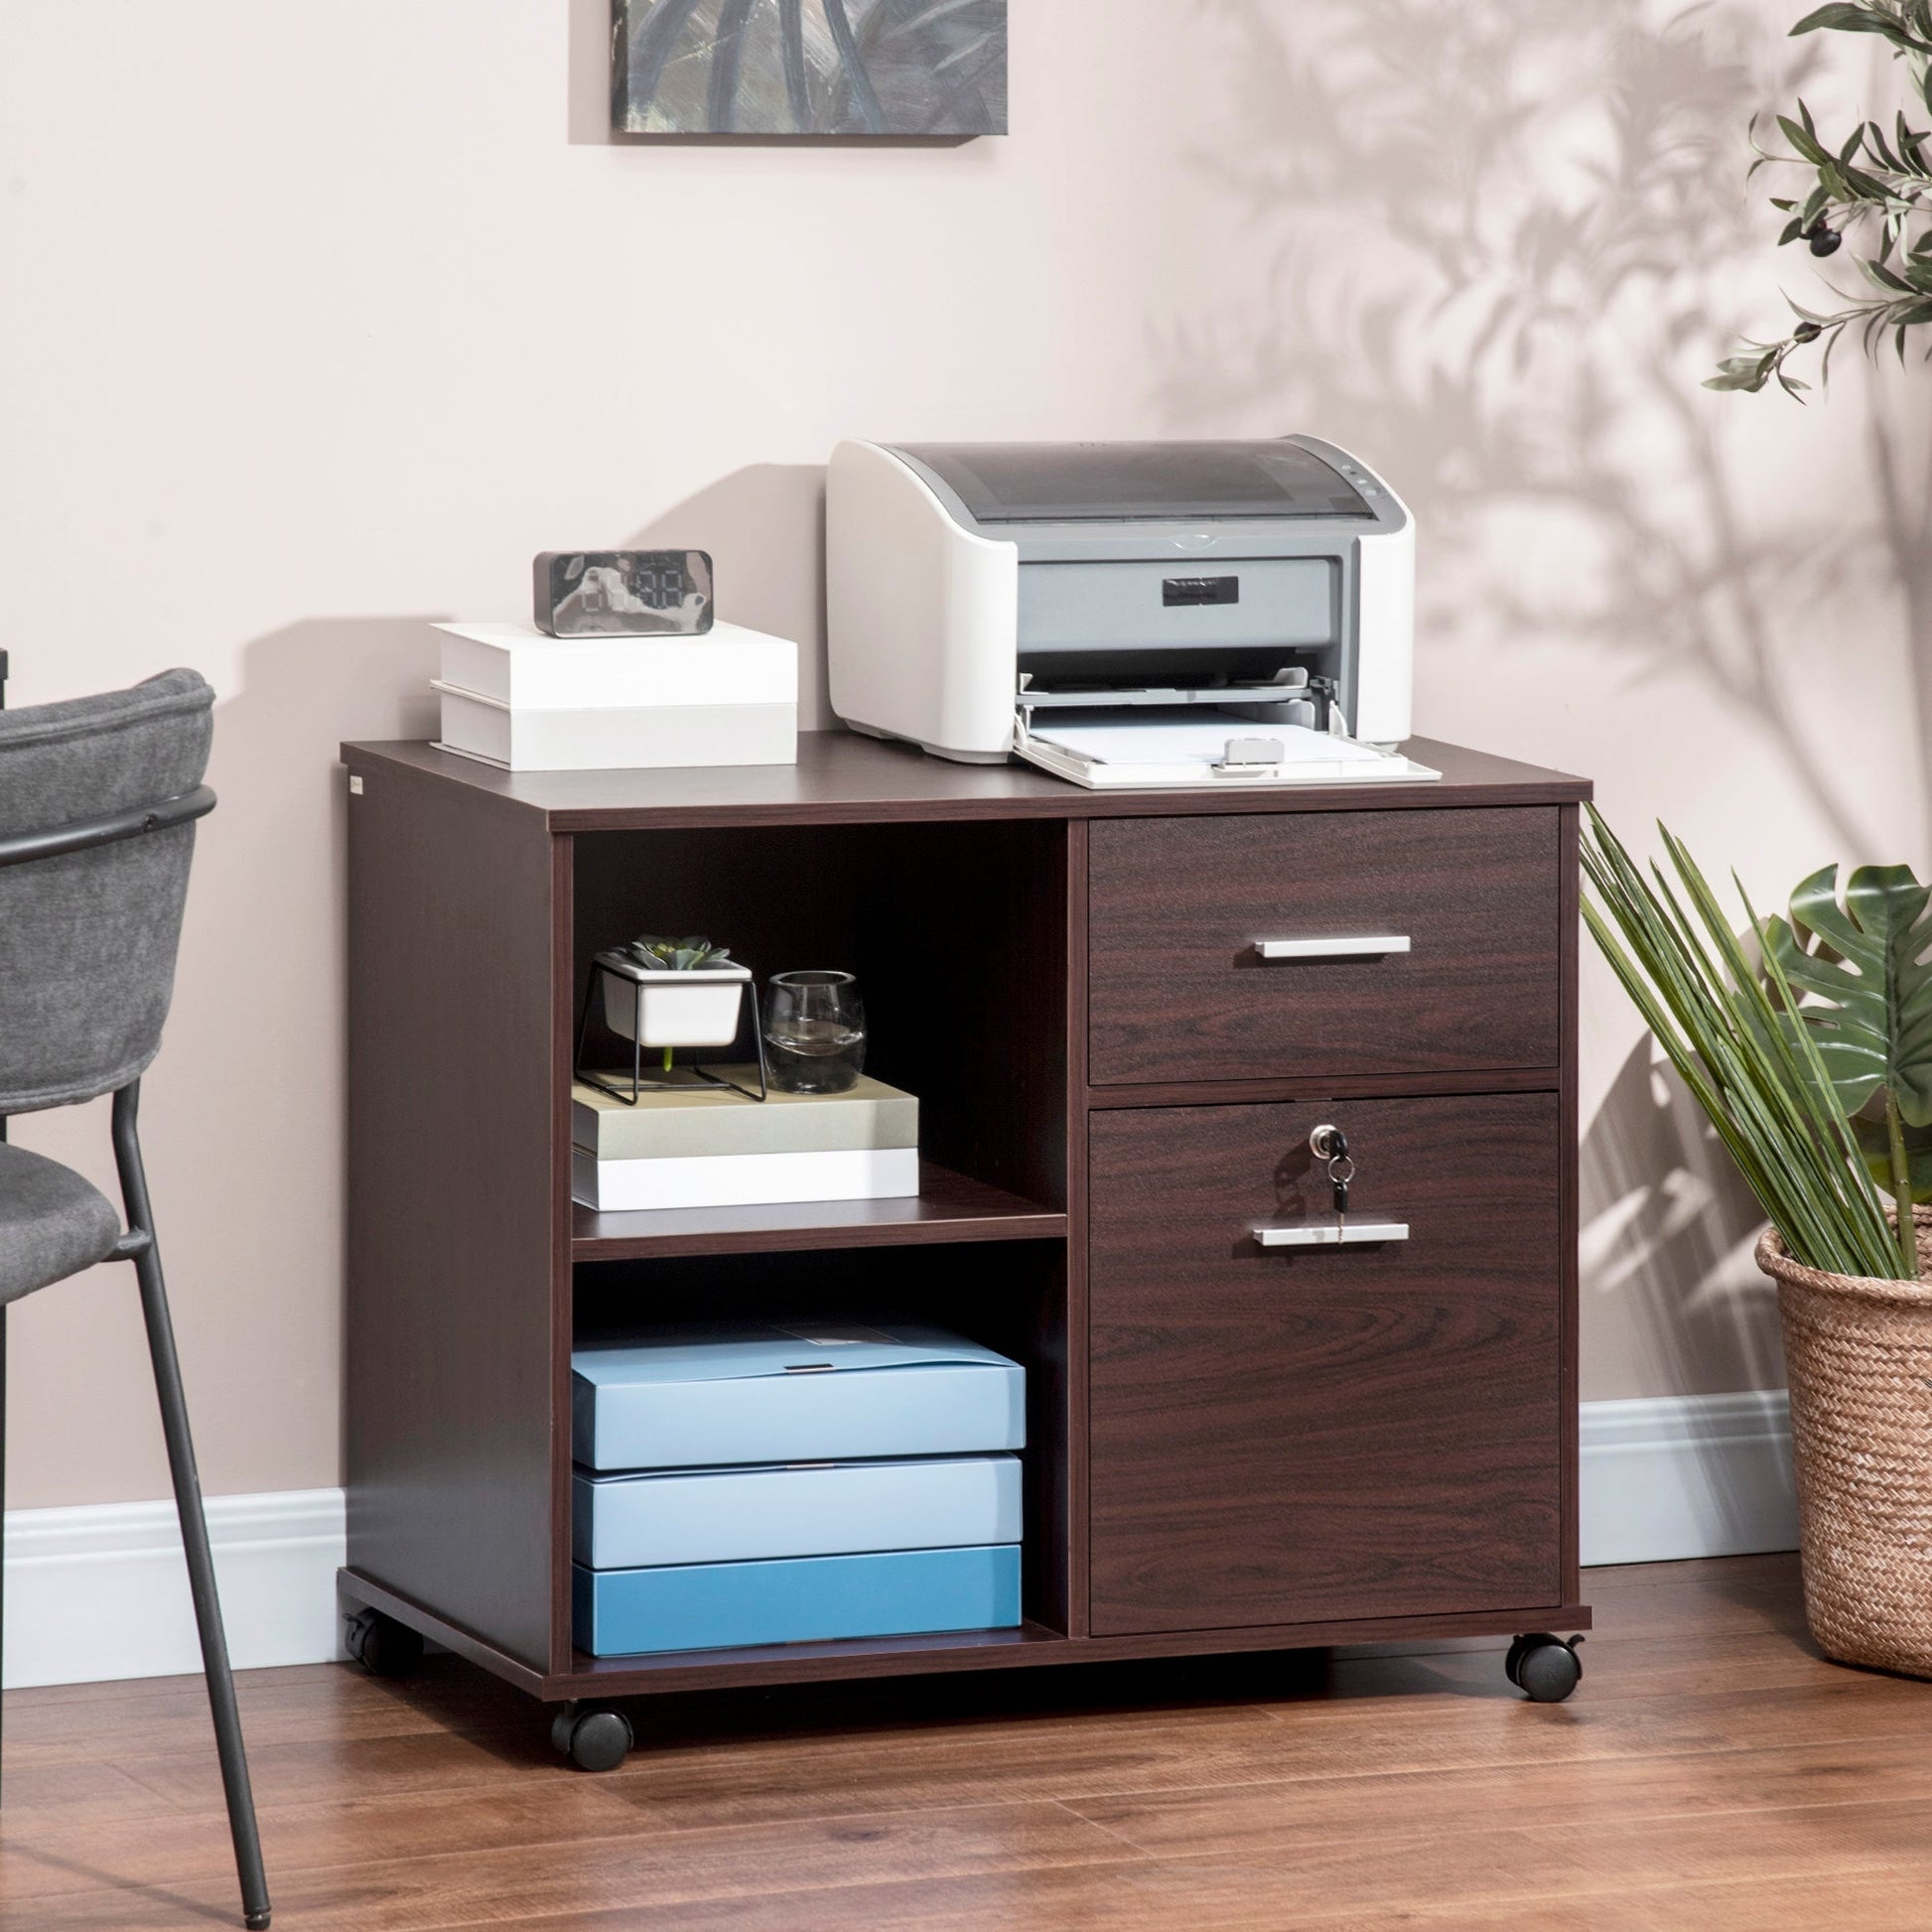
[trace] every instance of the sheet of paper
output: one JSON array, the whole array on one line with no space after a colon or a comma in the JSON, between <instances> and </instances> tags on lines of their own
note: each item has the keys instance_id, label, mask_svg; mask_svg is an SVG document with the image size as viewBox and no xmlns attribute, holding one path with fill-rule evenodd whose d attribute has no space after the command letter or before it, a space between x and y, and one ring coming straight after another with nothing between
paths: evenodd
<instances>
[{"instance_id":1,"label":"sheet of paper","mask_svg":"<svg viewBox=\"0 0 1932 1932\"><path fill-rule=\"evenodd\" d=\"M1213 762L1223 759L1229 739L1267 739L1281 743L1283 763L1374 761L1383 756L1367 747L1299 725L1261 723L1212 708L1181 714L1167 710L1129 722L1063 723L1035 715L1033 738L1102 763Z\"/></svg>"}]
</instances>

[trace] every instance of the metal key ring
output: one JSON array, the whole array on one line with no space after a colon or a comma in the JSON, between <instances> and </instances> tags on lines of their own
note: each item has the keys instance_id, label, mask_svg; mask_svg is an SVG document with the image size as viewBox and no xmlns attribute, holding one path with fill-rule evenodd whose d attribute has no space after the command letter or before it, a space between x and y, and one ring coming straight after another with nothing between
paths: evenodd
<instances>
[{"instance_id":1,"label":"metal key ring","mask_svg":"<svg viewBox=\"0 0 1932 1932\"><path fill-rule=\"evenodd\" d=\"M1345 1155L1330 1158L1327 1168L1327 1177L1332 1181L1344 1185L1351 1181L1356 1173L1356 1167L1351 1158Z\"/></svg>"}]
</instances>

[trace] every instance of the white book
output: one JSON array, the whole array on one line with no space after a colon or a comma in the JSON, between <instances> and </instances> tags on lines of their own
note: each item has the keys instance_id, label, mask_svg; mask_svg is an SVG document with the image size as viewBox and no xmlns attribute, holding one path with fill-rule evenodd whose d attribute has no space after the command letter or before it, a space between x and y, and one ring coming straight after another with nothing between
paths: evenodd
<instances>
[{"instance_id":1,"label":"white book","mask_svg":"<svg viewBox=\"0 0 1932 1932\"><path fill-rule=\"evenodd\" d=\"M716 621L710 631L696 636L554 638L524 623L442 623L440 683L518 710L587 710L612 707L796 704L798 647L794 642L734 624Z\"/></svg>"},{"instance_id":2,"label":"white book","mask_svg":"<svg viewBox=\"0 0 1932 1932\"><path fill-rule=\"evenodd\" d=\"M573 1197L601 1212L908 1197L918 1193L918 1153L912 1148L716 1156L669 1157L604 1162L582 1149L572 1149Z\"/></svg>"},{"instance_id":3,"label":"white book","mask_svg":"<svg viewBox=\"0 0 1932 1932\"><path fill-rule=\"evenodd\" d=\"M796 761L796 706L790 702L668 704L589 709L525 709L438 682L441 703L441 747L512 771L537 771L784 764Z\"/></svg>"}]
</instances>

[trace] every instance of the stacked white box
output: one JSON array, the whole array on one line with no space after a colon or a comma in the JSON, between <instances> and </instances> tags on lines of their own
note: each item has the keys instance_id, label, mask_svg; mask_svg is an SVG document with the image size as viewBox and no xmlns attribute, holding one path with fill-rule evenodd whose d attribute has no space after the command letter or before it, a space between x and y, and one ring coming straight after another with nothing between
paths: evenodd
<instances>
[{"instance_id":1,"label":"stacked white box","mask_svg":"<svg viewBox=\"0 0 1932 1932\"><path fill-rule=\"evenodd\" d=\"M443 748L512 770L558 770L789 763L796 760L797 645L788 640L718 621L708 632L693 636L554 638L521 623L442 624L441 674L433 683L441 699Z\"/></svg>"}]
</instances>

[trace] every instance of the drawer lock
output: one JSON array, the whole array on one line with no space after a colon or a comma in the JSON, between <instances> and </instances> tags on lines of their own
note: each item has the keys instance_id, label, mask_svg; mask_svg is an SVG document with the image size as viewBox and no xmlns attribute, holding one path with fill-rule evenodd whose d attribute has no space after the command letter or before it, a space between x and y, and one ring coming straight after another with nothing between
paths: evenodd
<instances>
[{"instance_id":1,"label":"drawer lock","mask_svg":"<svg viewBox=\"0 0 1932 1932\"><path fill-rule=\"evenodd\" d=\"M1290 1226L1257 1226L1253 1232L1257 1242L1263 1249L1381 1243L1408 1240L1409 1224L1390 1220L1349 1216L1349 1188L1356 1167L1349 1154L1347 1136L1339 1126L1321 1123L1311 1132L1308 1145L1312 1156L1324 1163L1332 1191L1334 1219Z\"/></svg>"}]
</instances>

